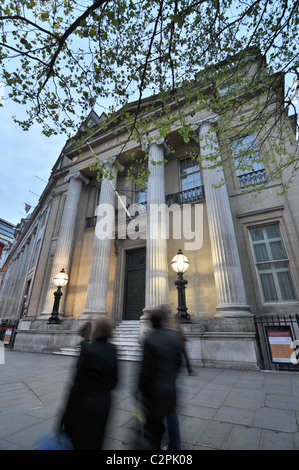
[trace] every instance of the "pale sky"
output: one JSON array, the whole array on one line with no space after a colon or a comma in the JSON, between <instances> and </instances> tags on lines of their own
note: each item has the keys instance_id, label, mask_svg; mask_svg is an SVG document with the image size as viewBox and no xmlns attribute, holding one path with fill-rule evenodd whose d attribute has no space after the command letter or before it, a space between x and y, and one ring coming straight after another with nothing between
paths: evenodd
<instances>
[{"instance_id":1,"label":"pale sky","mask_svg":"<svg viewBox=\"0 0 299 470\"><path fill-rule=\"evenodd\" d=\"M42 134L40 126L36 125L26 132L21 129L19 125L14 123L11 116L17 113L19 108L12 103L5 102L4 106L0 108L0 139L1 143L0 160L0 198L1 202L0 217L1 218L15 225L24 217L33 212L33 208L37 205L39 198L43 191L49 178L52 169L68 137L62 135L58 136L46 137ZM25 203L31 205L32 209L26 215L25 208Z\"/></svg>"}]
</instances>

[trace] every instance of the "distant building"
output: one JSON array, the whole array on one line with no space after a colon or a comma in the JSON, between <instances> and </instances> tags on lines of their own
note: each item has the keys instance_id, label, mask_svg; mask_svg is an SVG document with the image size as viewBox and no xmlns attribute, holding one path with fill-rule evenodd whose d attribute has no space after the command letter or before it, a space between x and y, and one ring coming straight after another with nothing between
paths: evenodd
<instances>
[{"instance_id":1,"label":"distant building","mask_svg":"<svg viewBox=\"0 0 299 470\"><path fill-rule=\"evenodd\" d=\"M15 226L9 222L5 220L0 218L0 260L1 258L3 248L13 241L14 237Z\"/></svg>"},{"instance_id":2,"label":"distant building","mask_svg":"<svg viewBox=\"0 0 299 470\"><path fill-rule=\"evenodd\" d=\"M148 314L158 304L168 304L175 315L179 296L175 285L176 275L171 267L171 261L180 248L189 259L190 267L184 276L188 281L186 292L187 305L191 320L183 325L189 340L190 357L194 364L221 367L259 368L259 351L253 315L280 315L297 313L299 309L299 205L299 176L294 174L293 183L287 194L278 195L288 175L274 181L267 181L268 168L263 163L263 150L257 135L244 133L232 146L232 153L222 153L238 170L231 180L221 168L211 168L191 158L195 143L185 143L178 125L170 129L164 141L155 139L155 122L152 123L152 140L149 146L150 174L147 189L141 188L128 179L126 169L131 163L123 146L125 127L116 122L106 129L101 126L101 118L91 112L89 125L93 132L81 155L72 139L67 142L54 166L47 185L29 220L23 220L9 257L7 270L1 293L0 316L5 319L20 319L14 346L17 350L51 352L64 347L73 348L78 344L77 330L87 318L108 314L119 326L125 321L140 324L140 337L147 326ZM190 117L190 124L208 147L212 140L214 147L221 148L221 120L217 113L204 110ZM55 286L52 279L63 267L69 278L60 303L60 324L47 324L53 307ZM94 155L119 170L112 180L98 181L96 171L89 166L95 162ZM239 164L240 149L252 145L261 158L242 168ZM282 115L289 137L288 145L298 152L298 145L288 116ZM255 96L250 98L243 115L237 116L236 126L241 126L248 113L254 113ZM256 199L243 190L258 182L266 183ZM129 150L139 156L144 154L139 142L130 142ZM282 156L275 154L278 143L273 148L273 163ZM203 162L205 145L201 145L200 151ZM216 190L221 178L227 182ZM114 237L105 235L110 226ZM175 150L169 155L168 144ZM167 218L178 222L167 224ZM159 209L155 214L151 209L155 207Z\"/></svg>"}]
</instances>

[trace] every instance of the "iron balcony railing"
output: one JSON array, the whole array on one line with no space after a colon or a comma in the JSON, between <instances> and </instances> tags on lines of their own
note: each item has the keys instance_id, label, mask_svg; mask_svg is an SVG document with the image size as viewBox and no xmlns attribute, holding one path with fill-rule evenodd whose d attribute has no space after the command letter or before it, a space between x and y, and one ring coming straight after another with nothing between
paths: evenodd
<instances>
[{"instance_id":1,"label":"iron balcony railing","mask_svg":"<svg viewBox=\"0 0 299 470\"><path fill-rule=\"evenodd\" d=\"M205 199L204 186L200 186L175 193L166 195L165 199L168 207L172 205L172 204L176 204L180 205L195 202L200 200ZM144 207L144 213L147 207L147 202L143 202L138 204L132 204L127 206L132 218L136 217L140 214L140 210L136 210L137 211L132 210L133 207L136 206L136 209L140 208L140 206ZM85 219L85 229L87 229L95 227L97 218L96 216L92 216ZM118 217L118 209L115 212L116 221ZM131 205L131 212L129 208Z\"/></svg>"},{"instance_id":2,"label":"iron balcony railing","mask_svg":"<svg viewBox=\"0 0 299 470\"><path fill-rule=\"evenodd\" d=\"M192 188L175 193L166 195L166 203L168 207L173 204L180 204L178 205L194 202L201 200L205 198L204 187L205 186L200 186Z\"/></svg>"},{"instance_id":3,"label":"iron balcony railing","mask_svg":"<svg viewBox=\"0 0 299 470\"><path fill-rule=\"evenodd\" d=\"M262 170L259 170L248 173L241 175L238 176L238 180L241 188L243 188L254 184L267 182L266 181L266 174L265 169L260 169Z\"/></svg>"}]
</instances>

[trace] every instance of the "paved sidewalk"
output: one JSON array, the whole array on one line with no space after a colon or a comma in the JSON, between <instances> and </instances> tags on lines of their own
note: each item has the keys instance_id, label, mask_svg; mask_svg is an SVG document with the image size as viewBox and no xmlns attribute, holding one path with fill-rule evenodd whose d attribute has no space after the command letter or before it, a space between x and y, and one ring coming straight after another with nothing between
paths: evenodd
<instances>
[{"instance_id":1,"label":"paved sidewalk","mask_svg":"<svg viewBox=\"0 0 299 470\"><path fill-rule=\"evenodd\" d=\"M292 450L299 449L299 372L276 372L229 370L210 368L196 368L194 376L189 376L183 370L178 380L180 392L180 403L178 409L181 428L182 450L188 450ZM31 450L40 436L53 430L60 414L76 361L75 357L28 353L5 350L5 364L0 366L0 450ZM139 363L119 361L120 378L119 384L114 394L114 405L106 435L105 450L131 450L132 438L135 428L135 421L132 415L133 400L132 395Z\"/></svg>"}]
</instances>

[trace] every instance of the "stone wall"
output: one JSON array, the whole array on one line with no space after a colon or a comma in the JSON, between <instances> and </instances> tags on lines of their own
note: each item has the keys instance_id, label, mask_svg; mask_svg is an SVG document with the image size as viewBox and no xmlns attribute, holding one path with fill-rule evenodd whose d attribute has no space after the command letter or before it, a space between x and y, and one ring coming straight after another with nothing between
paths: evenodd
<instances>
[{"instance_id":1,"label":"stone wall","mask_svg":"<svg viewBox=\"0 0 299 470\"><path fill-rule=\"evenodd\" d=\"M220 318L206 318L194 319L187 323L182 324L183 331L187 339L186 348L192 365L201 367L233 368L259 370L259 356L253 319L249 317L229 318L218 317ZM20 351L46 353L58 352L61 348L77 348L80 341L78 330L83 322L79 320L63 320L59 325L50 325L43 321L20 321L15 340L14 349Z\"/></svg>"}]
</instances>

